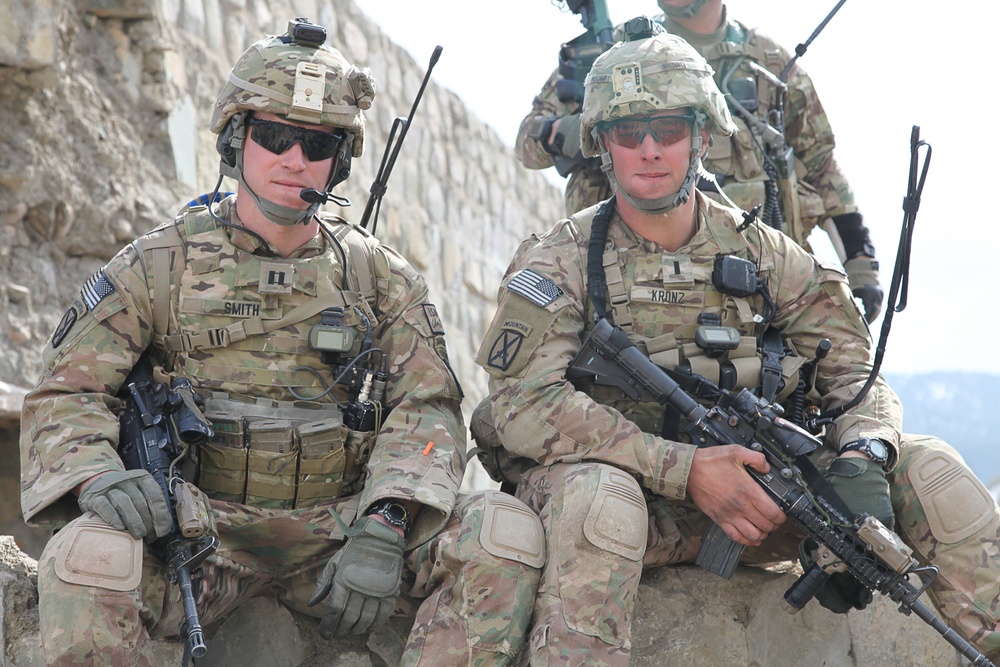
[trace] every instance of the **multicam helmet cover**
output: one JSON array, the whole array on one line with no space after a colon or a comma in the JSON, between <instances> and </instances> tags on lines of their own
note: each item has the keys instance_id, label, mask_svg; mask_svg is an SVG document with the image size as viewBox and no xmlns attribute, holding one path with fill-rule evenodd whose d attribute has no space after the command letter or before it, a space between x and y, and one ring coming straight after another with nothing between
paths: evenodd
<instances>
[{"instance_id":1,"label":"multicam helmet cover","mask_svg":"<svg viewBox=\"0 0 1000 667\"><path fill-rule=\"evenodd\" d=\"M347 129L354 134L353 157L360 157L363 149L365 122L361 111L370 107L375 94L375 83L368 68L359 69L348 62L340 52L328 46L292 40L291 33L280 36L268 36L251 45L241 56L230 72L228 80L217 100L210 125L212 132L221 133L231 118L240 111L258 111L272 113L293 120Z\"/></svg>"},{"instance_id":2,"label":"multicam helmet cover","mask_svg":"<svg viewBox=\"0 0 1000 667\"><path fill-rule=\"evenodd\" d=\"M636 41L620 42L600 56L595 62L586 80L581 122L583 154L589 158L601 154L596 131L599 123L605 123L635 115L644 115L668 110L688 108L705 117L712 132L729 136L735 129L724 96L714 82L712 68L697 51L681 38L667 33L660 34Z\"/></svg>"}]
</instances>

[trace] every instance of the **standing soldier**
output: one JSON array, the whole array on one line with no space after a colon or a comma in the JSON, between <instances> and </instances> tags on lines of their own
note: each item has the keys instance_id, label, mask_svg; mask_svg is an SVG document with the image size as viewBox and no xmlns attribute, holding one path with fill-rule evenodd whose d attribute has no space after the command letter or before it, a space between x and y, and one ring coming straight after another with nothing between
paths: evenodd
<instances>
[{"instance_id":1,"label":"standing soldier","mask_svg":"<svg viewBox=\"0 0 1000 667\"><path fill-rule=\"evenodd\" d=\"M528 643L531 665L628 665L636 597L643 568L693 561L711 521L747 548L742 562L761 563L797 558L802 537L744 467L769 471L764 454L736 444L700 448L688 442L686 416L653 400L630 400L621 389L596 382L593 374L569 372L585 338L603 318L614 322L644 355L692 385L692 392L711 405L716 397L704 377L729 390L748 389L772 402L785 402L796 389L804 363L812 386L806 399L826 411L846 405L861 392L872 369L871 339L842 272L826 267L786 236L757 221L748 228L739 211L711 200L694 186L711 134L729 135L735 127L707 62L681 38L663 32L650 38L618 43L596 60L587 78L581 120L582 152L606 164L614 197L558 222L548 233L527 239L518 250L499 289L497 312L476 359L490 375L491 397L477 409L472 424L488 467L517 485L516 495L539 513L545 530L546 556ZM1000 655L1000 508L951 447L934 437L901 435L901 405L892 390L877 376L869 393L825 427L824 445L811 457L853 514L865 513L898 530L922 561L942 569L928 592L949 624L985 652ZM865 607L872 594L847 573L836 573L818 590L818 602L839 613ZM826 337L832 344L828 356L808 359ZM489 443L485 424L494 423L499 442ZM803 560L811 565L816 551L804 545Z\"/></svg>"},{"instance_id":2,"label":"standing soldier","mask_svg":"<svg viewBox=\"0 0 1000 667\"><path fill-rule=\"evenodd\" d=\"M665 14L655 19L669 32L687 40L712 66L717 84L725 94L737 129L729 139L721 139L709 147L703 164L715 179L701 179L700 190L722 202L718 187L739 207L749 211L760 204L762 217L808 250L807 237L818 224L829 232L843 262L854 295L862 301L867 322L873 322L881 311L883 295L869 232L855 204L853 192L834 159L834 135L811 79L796 63L785 73L791 56L773 40L729 17L722 0L657 0ZM558 158L561 174L570 176L565 191L567 215L610 197L612 191L598 161L580 155L579 120L582 99L559 99L557 69L543 87L520 127L516 142L517 155L524 166L534 169L548 168Z\"/></svg>"},{"instance_id":3,"label":"standing soldier","mask_svg":"<svg viewBox=\"0 0 1000 667\"><path fill-rule=\"evenodd\" d=\"M240 57L217 101L211 123L222 159L220 171L238 181L238 193L220 198L218 191L123 249L87 282L47 343L42 378L23 403L21 447L22 512L30 523L61 528L45 547L38 568L41 636L46 665L154 665L149 639L177 636L185 617L180 594L151 545L172 531L173 518L163 493L149 471L125 469L118 446L123 384L141 358L151 360L156 378L190 380L215 433L185 460L200 515L219 547L201 563L194 593L201 624L217 623L254 596L274 596L289 608L321 619L318 632L326 638L377 631L403 596L421 599L402 664L510 664L519 650L529 618L541 563L541 529L536 516L514 498L495 492L458 496L465 460L460 388L449 365L442 327L423 280L401 256L341 218L318 218L318 202L349 174L351 160L363 151L366 110L376 91L371 76L325 44L326 29L296 18L286 34L257 41Z\"/></svg>"}]
</instances>

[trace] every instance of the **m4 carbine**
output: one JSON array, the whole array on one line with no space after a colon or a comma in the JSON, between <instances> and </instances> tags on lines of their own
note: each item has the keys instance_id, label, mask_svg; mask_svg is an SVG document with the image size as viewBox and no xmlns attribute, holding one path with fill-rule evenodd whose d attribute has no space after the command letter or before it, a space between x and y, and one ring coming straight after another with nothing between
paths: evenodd
<instances>
[{"instance_id":1,"label":"m4 carbine","mask_svg":"<svg viewBox=\"0 0 1000 667\"><path fill-rule=\"evenodd\" d=\"M804 607L835 570L848 572L863 585L894 600L903 614L916 613L977 667L995 667L992 662L939 619L932 610L917 600L939 571L933 566L921 567L900 538L868 514L853 515L806 456L822 444L814 436L782 418L782 408L759 398L746 388L737 393L720 389L718 404L708 408L695 401L668 374L643 354L623 330L600 318L567 371L567 378L615 387L634 401L646 396L677 410L687 421L687 433L696 446L740 445L765 454L771 470L765 474L749 468L745 469L804 534L819 545L820 563L814 564L784 593L784 608L792 614ZM701 567L729 579L743 550L714 524L704 538L696 562ZM927 574L928 580L918 588L909 581L909 575Z\"/></svg>"},{"instance_id":2,"label":"m4 carbine","mask_svg":"<svg viewBox=\"0 0 1000 667\"><path fill-rule=\"evenodd\" d=\"M206 504L197 488L184 482L178 465L191 447L202 443L214 433L196 403L196 397L187 378L175 378L170 385L154 382L150 360L144 354L130 373L123 387L129 393L125 395L126 409L120 420L120 436L119 453L127 469L145 469L156 480L168 501L173 525L171 533L149 544L151 551L166 564L170 581L180 587L185 618L180 632L187 637L183 661L187 665L190 656L203 657L207 651L197 610L192 578L197 576L199 565L219 547L219 540L210 533L211 518L204 515Z\"/></svg>"}]
</instances>

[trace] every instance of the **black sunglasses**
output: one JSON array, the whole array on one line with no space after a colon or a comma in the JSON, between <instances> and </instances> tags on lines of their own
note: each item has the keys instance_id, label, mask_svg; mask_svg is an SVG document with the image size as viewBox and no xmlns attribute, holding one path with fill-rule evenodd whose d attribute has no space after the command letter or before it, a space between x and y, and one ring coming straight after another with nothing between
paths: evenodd
<instances>
[{"instance_id":1,"label":"black sunglasses","mask_svg":"<svg viewBox=\"0 0 1000 667\"><path fill-rule=\"evenodd\" d=\"M275 154L280 155L290 148L296 141L300 144L306 157L310 161L319 161L333 157L344 135L342 131L328 132L303 128L279 122L250 118L246 124L254 129L250 134L250 138L263 148Z\"/></svg>"}]
</instances>

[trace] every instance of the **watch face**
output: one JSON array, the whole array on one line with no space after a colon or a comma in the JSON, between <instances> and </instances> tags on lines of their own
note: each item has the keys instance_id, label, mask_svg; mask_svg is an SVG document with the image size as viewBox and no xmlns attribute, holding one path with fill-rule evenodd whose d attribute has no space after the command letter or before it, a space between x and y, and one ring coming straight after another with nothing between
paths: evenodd
<instances>
[{"instance_id":1,"label":"watch face","mask_svg":"<svg viewBox=\"0 0 1000 667\"><path fill-rule=\"evenodd\" d=\"M400 505L393 504L385 506L384 515L392 524L401 525L407 520L407 514L405 508Z\"/></svg>"},{"instance_id":2,"label":"watch face","mask_svg":"<svg viewBox=\"0 0 1000 667\"><path fill-rule=\"evenodd\" d=\"M868 440L868 445L872 456L879 459L886 459L888 454L888 450L886 446L881 440Z\"/></svg>"}]
</instances>

